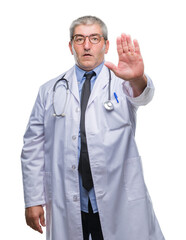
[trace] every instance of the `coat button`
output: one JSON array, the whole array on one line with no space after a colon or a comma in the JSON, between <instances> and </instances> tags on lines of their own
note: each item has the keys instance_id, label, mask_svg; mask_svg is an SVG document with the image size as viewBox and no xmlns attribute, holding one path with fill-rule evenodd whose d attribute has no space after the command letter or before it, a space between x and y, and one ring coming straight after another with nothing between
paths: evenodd
<instances>
[{"instance_id":1,"label":"coat button","mask_svg":"<svg viewBox=\"0 0 186 240\"><path fill-rule=\"evenodd\" d=\"M80 112L80 108L78 106L76 109L76 112Z\"/></svg>"},{"instance_id":2,"label":"coat button","mask_svg":"<svg viewBox=\"0 0 186 240\"><path fill-rule=\"evenodd\" d=\"M74 134L72 137L73 140L76 140L76 136Z\"/></svg>"},{"instance_id":3,"label":"coat button","mask_svg":"<svg viewBox=\"0 0 186 240\"><path fill-rule=\"evenodd\" d=\"M76 169L76 165L72 165L72 169L75 170Z\"/></svg>"},{"instance_id":4,"label":"coat button","mask_svg":"<svg viewBox=\"0 0 186 240\"><path fill-rule=\"evenodd\" d=\"M76 195L73 196L73 201L78 201L78 196Z\"/></svg>"}]
</instances>

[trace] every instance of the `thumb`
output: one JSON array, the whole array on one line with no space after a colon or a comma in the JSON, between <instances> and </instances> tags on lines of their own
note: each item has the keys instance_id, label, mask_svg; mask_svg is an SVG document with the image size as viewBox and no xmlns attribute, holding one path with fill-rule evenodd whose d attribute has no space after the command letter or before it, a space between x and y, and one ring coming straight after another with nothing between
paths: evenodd
<instances>
[{"instance_id":1,"label":"thumb","mask_svg":"<svg viewBox=\"0 0 186 240\"><path fill-rule=\"evenodd\" d=\"M117 68L113 63L109 62L106 62L103 64L115 73L117 70Z\"/></svg>"}]
</instances>

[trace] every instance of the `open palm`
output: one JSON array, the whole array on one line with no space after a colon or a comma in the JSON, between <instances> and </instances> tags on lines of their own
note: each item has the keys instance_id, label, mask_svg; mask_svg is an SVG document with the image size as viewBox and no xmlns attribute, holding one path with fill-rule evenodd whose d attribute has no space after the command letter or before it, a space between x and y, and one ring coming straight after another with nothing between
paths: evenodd
<instances>
[{"instance_id":1,"label":"open palm","mask_svg":"<svg viewBox=\"0 0 186 240\"><path fill-rule=\"evenodd\" d=\"M131 38L129 35L123 34L121 35L122 36L117 38L117 50L119 59L118 66L115 66L113 63L109 62L105 62L105 65L114 72L116 76L125 80L134 80L140 78L144 75L144 65L142 57L140 51L139 45L137 41L138 40L134 40L132 44Z\"/></svg>"}]
</instances>

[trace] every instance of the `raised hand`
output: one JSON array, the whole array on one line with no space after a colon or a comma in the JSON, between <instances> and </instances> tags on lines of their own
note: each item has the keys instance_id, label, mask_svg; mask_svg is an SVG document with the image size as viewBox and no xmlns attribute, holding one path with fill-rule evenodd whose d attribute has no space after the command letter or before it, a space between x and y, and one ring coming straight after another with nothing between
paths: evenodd
<instances>
[{"instance_id":1,"label":"raised hand","mask_svg":"<svg viewBox=\"0 0 186 240\"><path fill-rule=\"evenodd\" d=\"M117 76L123 79L128 80L134 80L143 77L144 73L144 65L142 57L140 51L139 45L137 40L132 41L130 36L123 33L121 36L117 38L117 50L119 59L118 66L116 66L112 63L108 62L105 62L105 65L112 70L115 74Z\"/></svg>"},{"instance_id":2,"label":"raised hand","mask_svg":"<svg viewBox=\"0 0 186 240\"><path fill-rule=\"evenodd\" d=\"M138 96L143 91L146 86L147 82L147 80L144 74L144 64L140 51L139 45L137 40L133 40L133 44L130 36L123 33L123 34L120 35L122 36L117 38L117 50L119 59L118 66L115 66L113 63L109 62L105 62L105 64L108 68L114 72L116 76L125 80L130 81L131 85L135 91L135 96Z\"/></svg>"}]
</instances>

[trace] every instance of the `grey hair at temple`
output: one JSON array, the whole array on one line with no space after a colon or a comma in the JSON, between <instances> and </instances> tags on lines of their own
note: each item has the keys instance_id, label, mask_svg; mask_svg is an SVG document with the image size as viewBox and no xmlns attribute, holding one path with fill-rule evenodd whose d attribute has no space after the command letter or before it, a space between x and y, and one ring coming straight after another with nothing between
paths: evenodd
<instances>
[{"instance_id":1,"label":"grey hair at temple","mask_svg":"<svg viewBox=\"0 0 186 240\"><path fill-rule=\"evenodd\" d=\"M92 16L84 16L82 17L81 17L73 21L70 27L70 40L72 41L73 36L75 28L79 25L86 25L99 24L101 28L103 36L106 42L107 39L108 41L108 32L106 24L100 19L98 17Z\"/></svg>"}]
</instances>

